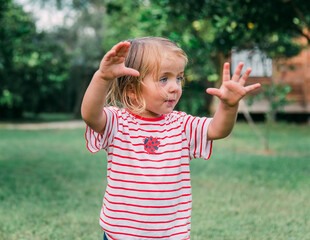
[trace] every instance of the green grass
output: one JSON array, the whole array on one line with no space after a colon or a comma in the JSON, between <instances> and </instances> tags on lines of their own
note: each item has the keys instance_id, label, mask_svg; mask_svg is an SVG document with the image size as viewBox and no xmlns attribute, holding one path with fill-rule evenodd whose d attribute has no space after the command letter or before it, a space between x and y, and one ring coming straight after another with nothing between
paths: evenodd
<instances>
[{"instance_id":1,"label":"green grass","mask_svg":"<svg viewBox=\"0 0 310 240\"><path fill-rule=\"evenodd\" d=\"M211 158L207 163L202 160L196 160L192 165L193 204L192 235L192 240L215 239L234 239L238 240L249 239L310 239L310 186L310 126L299 126L281 124L273 126L271 134L271 147L275 153L264 154L264 149L247 125L238 123L231 138L220 141L214 143L214 151Z\"/></svg>"},{"instance_id":2,"label":"green grass","mask_svg":"<svg viewBox=\"0 0 310 240\"><path fill-rule=\"evenodd\" d=\"M226 139L214 142L213 152L210 160L192 160L191 164L193 195L192 231L191 240L222 239L233 240L268 239L273 240L310 239L310 137L310 126L303 126L280 124L273 126L271 134L271 153L265 153L263 147L251 129L245 124L238 123L232 135ZM0 129L0 240L59 240L80 240L102 240L102 231L98 224L99 213L106 182L106 166L105 153L90 154L86 148L84 138L84 129L68 130L51 130L29 131Z\"/></svg>"}]
</instances>

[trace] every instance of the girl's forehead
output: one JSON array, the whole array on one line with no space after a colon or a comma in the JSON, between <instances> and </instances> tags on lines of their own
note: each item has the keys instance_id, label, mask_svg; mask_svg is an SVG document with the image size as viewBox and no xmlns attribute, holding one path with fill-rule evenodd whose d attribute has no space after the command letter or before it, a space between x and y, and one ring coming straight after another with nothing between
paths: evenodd
<instances>
[{"instance_id":1,"label":"girl's forehead","mask_svg":"<svg viewBox=\"0 0 310 240\"><path fill-rule=\"evenodd\" d=\"M171 55L170 54L165 56L164 56L160 64L160 72L179 72L177 73L183 72L186 64L186 61L184 57L176 55L177 54Z\"/></svg>"}]
</instances>

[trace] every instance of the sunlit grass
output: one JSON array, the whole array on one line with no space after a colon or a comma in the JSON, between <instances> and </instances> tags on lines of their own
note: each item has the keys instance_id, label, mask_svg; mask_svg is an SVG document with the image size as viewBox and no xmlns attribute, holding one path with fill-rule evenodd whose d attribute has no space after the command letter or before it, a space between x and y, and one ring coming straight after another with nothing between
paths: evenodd
<instances>
[{"instance_id":1,"label":"sunlit grass","mask_svg":"<svg viewBox=\"0 0 310 240\"><path fill-rule=\"evenodd\" d=\"M302 126L279 124L273 126L271 134L271 152L265 153L264 148L252 130L245 124L238 123L230 138L214 142L213 152L210 160L192 160L191 165L193 193L192 240L219 239L239 240L252 239L309 239L310 211L310 130L309 126ZM46 130L34 131L0 130L0 239L11 240L79 239L84 240L102 240L102 231L97 223L106 181L106 166L105 153L91 154L86 148L84 138L84 128L74 130Z\"/></svg>"}]
</instances>

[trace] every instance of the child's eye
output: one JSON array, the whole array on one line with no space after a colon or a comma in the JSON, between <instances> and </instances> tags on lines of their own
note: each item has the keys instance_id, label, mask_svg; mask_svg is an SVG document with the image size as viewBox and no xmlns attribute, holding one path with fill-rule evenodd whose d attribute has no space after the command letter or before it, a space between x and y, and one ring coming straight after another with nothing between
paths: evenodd
<instances>
[{"instance_id":1,"label":"child's eye","mask_svg":"<svg viewBox=\"0 0 310 240\"><path fill-rule=\"evenodd\" d=\"M162 78L158 81L162 83L163 83L167 82L167 78L165 77Z\"/></svg>"},{"instance_id":2,"label":"child's eye","mask_svg":"<svg viewBox=\"0 0 310 240\"><path fill-rule=\"evenodd\" d=\"M177 80L179 82L183 82L184 78L183 75L182 77L178 77Z\"/></svg>"}]
</instances>

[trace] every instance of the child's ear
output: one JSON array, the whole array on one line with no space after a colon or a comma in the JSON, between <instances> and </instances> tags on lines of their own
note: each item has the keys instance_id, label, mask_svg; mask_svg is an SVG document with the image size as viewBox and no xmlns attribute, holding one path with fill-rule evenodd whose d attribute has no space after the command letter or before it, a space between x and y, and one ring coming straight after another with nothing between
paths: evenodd
<instances>
[{"instance_id":1,"label":"child's ear","mask_svg":"<svg viewBox=\"0 0 310 240\"><path fill-rule=\"evenodd\" d=\"M132 84L128 87L127 91L127 95L130 99L132 102L136 100L136 94L134 89L132 85Z\"/></svg>"}]
</instances>

